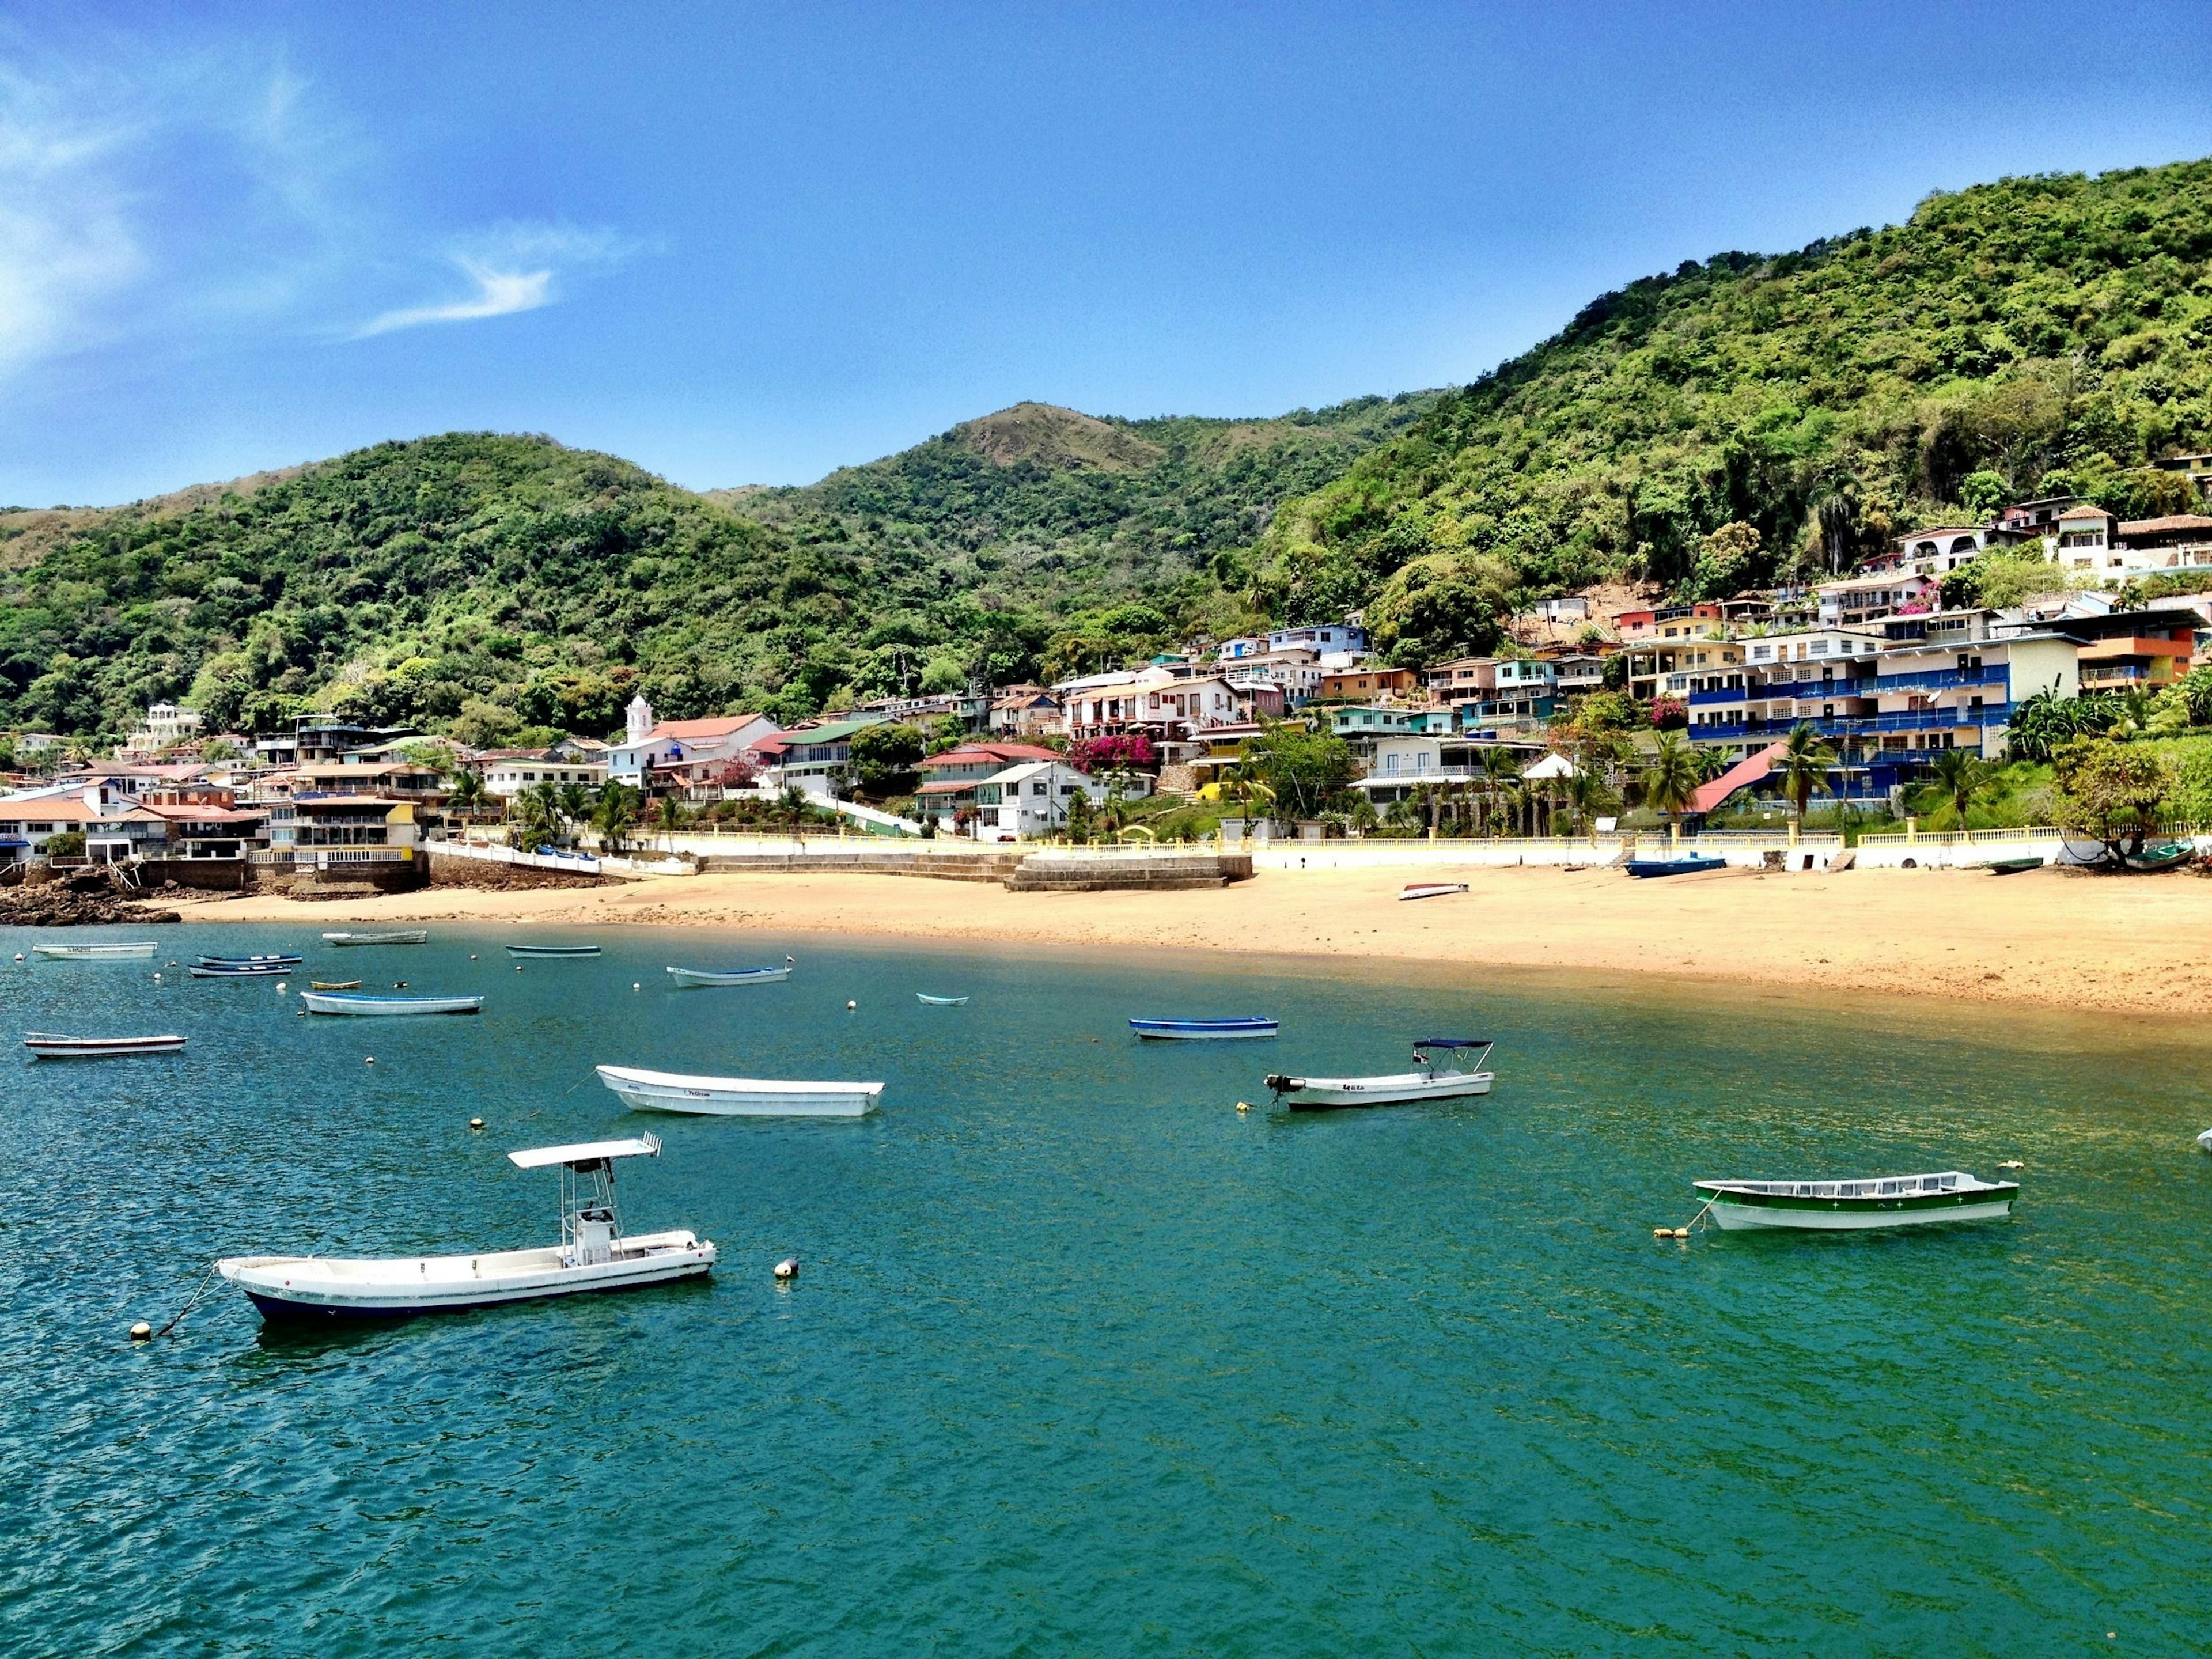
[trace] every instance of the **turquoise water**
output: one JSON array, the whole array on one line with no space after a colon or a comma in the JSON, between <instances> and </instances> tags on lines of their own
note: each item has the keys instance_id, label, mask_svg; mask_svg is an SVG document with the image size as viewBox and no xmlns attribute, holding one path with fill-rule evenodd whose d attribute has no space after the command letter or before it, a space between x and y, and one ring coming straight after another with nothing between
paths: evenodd
<instances>
[{"instance_id":1,"label":"turquoise water","mask_svg":"<svg viewBox=\"0 0 2212 1659\"><path fill-rule=\"evenodd\" d=\"M511 969L495 934L437 929L427 948L309 952L314 975L491 994L481 1020L305 1020L268 984L151 980L152 965L9 963L29 935L0 936L6 1030L185 1031L185 1055L74 1066L1 1060L0 1650L30 1654L1988 1654L2198 1651L2212 1611L2212 1360L2206 1267L2212 1219L2203 1048L2177 1031L1893 1003L1833 1004L1563 979L1529 984L1348 964L1304 974L1234 961L884 949L656 930L609 933L604 958ZM861 1124L652 1120L666 1149L623 1182L630 1226L693 1225L723 1249L710 1284L349 1331L283 1334L218 1284L170 1340L133 1347L128 1323L168 1317L216 1254L278 1249L396 1255L547 1242L554 1180L508 1167L505 1150L645 1127L591 1078L599 1063L887 1079L884 1112ZM1971 1229L1844 1238L1650 1236L1691 1214L1693 1176L1974 1170L2025 1161L2017 1218ZM1486 1102L1296 1118L1233 1111L1267 1070L1396 1070L1412 1036L1496 1036L1499 1089ZM1139 1047L1127 1015L1279 1015L1277 1043ZM800 960L785 987L673 993L660 967L780 960ZM164 957L307 944L307 932L250 927L158 929ZM974 995L966 1009L921 1008L914 992ZM805 1263L788 1290L769 1270L787 1253Z\"/></svg>"}]
</instances>

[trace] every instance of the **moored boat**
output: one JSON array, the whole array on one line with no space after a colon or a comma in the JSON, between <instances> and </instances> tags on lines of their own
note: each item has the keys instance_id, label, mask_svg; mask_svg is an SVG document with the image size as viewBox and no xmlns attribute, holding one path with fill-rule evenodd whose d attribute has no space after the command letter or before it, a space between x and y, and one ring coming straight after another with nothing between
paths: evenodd
<instances>
[{"instance_id":1,"label":"moored boat","mask_svg":"<svg viewBox=\"0 0 2212 1659\"><path fill-rule=\"evenodd\" d=\"M319 992L335 992L360 990L364 981L357 980L337 981L310 981L310 989Z\"/></svg>"},{"instance_id":2,"label":"moored boat","mask_svg":"<svg viewBox=\"0 0 2212 1659\"><path fill-rule=\"evenodd\" d=\"M185 1048L187 1039L179 1035L118 1037L85 1037L46 1033L27 1033L23 1045L34 1058L64 1059L96 1059L172 1052Z\"/></svg>"},{"instance_id":3,"label":"moored boat","mask_svg":"<svg viewBox=\"0 0 2212 1659\"><path fill-rule=\"evenodd\" d=\"M881 1083L763 1079L673 1074L637 1068L603 1065L594 1068L601 1082L633 1109L689 1115L766 1117L860 1116L875 1110L884 1085Z\"/></svg>"},{"instance_id":4,"label":"moored boat","mask_svg":"<svg viewBox=\"0 0 2212 1659\"><path fill-rule=\"evenodd\" d=\"M191 965L187 971L193 977L213 978L280 977L296 972L302 964L299 958L264 962L200 962Z\"/></svg>"},{"instance_id":5,"label":"moored boat","mask_svg":"<svg viewBox=\"0 0 2212 1659\"><path fill-rule=\"evenodd\" d=\"M1631 877L1647 878L1701 872L1725 868L1726 860L1717 856L1691 856L1668 859L1633 859L1626 861L1623 867Z\"/></svg>"},{"instance_id":6,"label":"moored boat","mask_svg":"<svg viewBox=\"0 0 2212 1659\"><path fill-rule=\"evenodd\" d=\"M1292 1110L1338 1109L1487 1095L1495 1075L1483 1068L1495 1042L1488 1038L1418 1039L1413 1045L1416 1070L1404 1073L1334 1078L1271 1075L1264 1080L1279 1102Z\"/></svg>"},{"instance_id":7,"label":"moored boat","mask_svg":"<svg viewBox=\"0 0 2212 1659\"><path fill-rule=\"evenodd\" d=\"M1707 1211L1723 1230L1854 1231L2002 1218L2008 1214L2020 1189L2017 1182L1981 1181L1967 1173L1957 1170L1907 1176L1817 1182L1697 1181L1692 1187L1707 1202Z\"/></svg>"},{"instance_id":8,"label":"moored boat","mask_svg":"<svg viewBox=\"0 0 2212 1659\"><path fill-rule=\"evenodd\" d=\"M922 1005L935 1006L965 1006L969 1000L967 996L951 997L941 997L916 993L918 1001Z\"/></svg>"},{"instance_id":9,"label":"moored boat","mask_svg":"<svg viewBox=\"0 0 2212 1659\"><path fill-rule=\"evenodd\" d=\"M504 948L511 957L540 958L568 958L596 957L603 953L600 945L539 945L509 944Z\"/></svg>"},{"instance_id":10,"label":"moored boat","mask_svg":"<svg viewBox=\"0 0 2212 1659\"><path fill-rule=\"evenodd\" d=\"M1406 885L1400 896L1401 901L1410 901L1464 893L1469 890L1467 883L1415 883Z\"/></svg>"},{"instance_id":11,"label":"moored boat","mask_svg":"<svg viewBox=\"0 0 2212 1659\"><path fill-rule=\"evenodd\" d=\"M401 929L376 932L326 932L321 935L324 943L338 947L418 945L427 942L428 933L426 929Z\"/></svg>"},{"instance_id":12,"label":"moored boat","mask_svg":"<svg viewBox=\"0 0 2212 1659\"><path fill-rule=\"evenodd\" d=\"M787 980L792 970L788 965L756 967L730 970L703 970L672 966L665 970L679 988L702 988L775 983Z\"/></svg>"},{"instance_id":13,"label":"moored boat","mask_svg":"<svg viewBox=\"0 0 2212 1659\"><path fill-rule=\"evenodd\" d=\"M303 963L304 957L299 954L284 952L270 952L244 956L199 955L194 959L198 965L211 967L296 967Z\"/></svg>"},{"instance_id":14,"label":"moored boat","mask_svg":"<svg viewBox=\"0 0 2212 1659\"><path fill-rule=\"evenodd\" d=\"M308 991L301 994L301 1000L311 1014L371 1017L447 1015L472 1015L480 1012L484 999L482 994L440 997L400 996Z\"/></svg>"},{"instance_id":15,"label":"moored boat","mask_svg":"<svg viewBox=\"0 0 2212 1659\"><path fill-rule=\"evenodd\" d=\"M151 958L156 949L155 943L125 943L67 945L34 945L30 947L31 954L52 959L104 961Z\"/></svg>"},{"instance_id":16,"label":"moored boat","mask_svg":"<svg viewBox=\"0 0 2212 1659\"><path fill-rule=\"evenodd\" d=\"M634 1236L623 1233L615 1199L614 1162L623 1158L659 1155L659 1140L650 1137L510 1152L509 1161L520 1169L556 1167L562 1170L562 1236L560 1243L542 1248L439 1257L348 1259L286 1255L224 1258L215 1265L268 1319L391 1318L455 1311L576 1293L628 1290L706 1275L716 1262L716 1247L685 1229Z\"/></svg>"},{"instance_id":17,"label":"moored boat","mask_svg":"<svg viewBox=\"0 0 2212 1659\"><path fill-rule=\"evenodd\" d=\"M1206 1020L1130 1018L1127 1023L1139 1039L1157 1041L1213 1041L1273 1038L1278 1035L1279 1020L1262 1017Z\"/></svg>"}]
</instances>

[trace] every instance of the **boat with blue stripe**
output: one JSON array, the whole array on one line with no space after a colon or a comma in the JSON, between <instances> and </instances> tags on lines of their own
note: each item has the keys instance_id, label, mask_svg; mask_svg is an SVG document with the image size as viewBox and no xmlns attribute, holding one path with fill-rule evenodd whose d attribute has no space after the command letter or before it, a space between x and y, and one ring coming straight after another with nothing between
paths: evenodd
<instances>
[{"instance_id":1,"label":"boat with blue stripe","mask_svg":"<svg viewBox=\"0 0 2212 1659\"><path fill-rule=\"evenodd\" d=\"M1629 860L1624 866L1630 877L1650 878L1707 872L1726 868L1726 860L1717 856L1685 856L1677 858Z\"/></svg>"},{"instance_id":2,"label":"boat with blue stripe","mask_svg":"<svg viewBox=\"0 0 2212 1659\"><path fill-rule=\"evenodd\" d=\"M1130 1018L1127 1023L1139 1039L1160 1041L1214 1041L1273 1038L1278 1035L1279 1020L1257 1016L1212 1020Z\"/></svg>"}]
</instances>

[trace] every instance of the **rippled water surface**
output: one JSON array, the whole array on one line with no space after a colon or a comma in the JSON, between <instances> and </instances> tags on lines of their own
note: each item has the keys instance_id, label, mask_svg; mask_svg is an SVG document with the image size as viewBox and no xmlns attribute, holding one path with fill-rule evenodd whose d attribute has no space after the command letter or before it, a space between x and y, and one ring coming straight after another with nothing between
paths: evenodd
<instances>
[{"instance_id":1,"label":"rippled water surface","mask_svg":"<svg viewBox=\"0 0 2212 1659\"><path fill-rule=\"evenodd\" d=\"M2211 1164L2191 1142L2211 1119L2203 1048L2178 1031L1891 1003L1846 1004L1340 966L1304 974L1231 962L887 949L662 930L608 933L603 958L512 968L495 934L437 928L425 948L309 952L314 975L490 994L480 1020L302 1019L272 985L182 980L188 951L307 945L299 930L167 927L155 964L10 963L29 934L0 935L6 1030L188 1033L185 1055L70 1066L0 1059L0 1650L18 1653L1170 1654L1990 1654L2197 1651L2211 1623ZM554 1178L509 1167L506 1150L647 1127L592 1079L592 1064L887 1080L884 1112L863 1123L653 1120L665 1152L625 1174L630 1226L692 1225L723 1249L711 1283L346 1331L284 1334L218 1283L170 1340L132 1347L127 1325L173 1313L214 1255L267 1250L404 1255L550 1242ZM2018 1158L2027 1195L2011 1222L1891 1237L1652 1238L1692 1212L1692 1177L1974 1170ZM1495 1036L1499 1088L1486 1102L1294 1118L1232 1109L1268 1070L1398 1070L1412 1036ZM1140 1047L1129 1014L1279 1015L1276 1043ZM661 967L773 961L800 957L784 987L672 992ZM922 1008L914 993L973 995L967 1008ZM789 1290L769 1269L787 1253L805 1263Z\"/></svg>"}]
</instances>

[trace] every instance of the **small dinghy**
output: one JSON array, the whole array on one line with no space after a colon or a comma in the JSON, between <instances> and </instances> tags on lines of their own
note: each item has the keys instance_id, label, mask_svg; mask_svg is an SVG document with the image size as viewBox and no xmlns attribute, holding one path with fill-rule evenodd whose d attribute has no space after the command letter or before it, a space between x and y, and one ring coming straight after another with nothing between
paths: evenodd
<instances>
[{"instance_id":1,"label":"small dinghy","mask_svg":"<svg viewBox=\"0 0 2212 1659\"><path fill-rule=\"evenodd\" d=\"M1464 883L1419 883L1407 884L1399 896L1401 901L1419 900L1467 892L1469 887Z\"/></svg>"},{"instance_id":2,"label":"small dinghy","mask_svg":"<svg viewBox=\"0 0 2212 1659\"><path fill-rule=\"evenodd\" d=\"M150 958L157 949L154 943L115 943L112 944L56 945L34 945L30 948L33 955L59 960L112 961Z\"/></svg>"},{"instance_id":3,"label":"small dinghy","mask_svg":"<svg viewBox=\"0 0 2212 1659\"><path fill-rule=\"evenodd\" d=\"M321 935L324 943L338 947L418 945L427 943L428 934L425 929L403 929L379 932L326 932Z\"/></svg>"},{"instance_id":4,"label":"small dinghy","mask_svg":"<svg viewBox=\"0 0 2212 1659\"><path fill-rule=\"evenodd\" d=\"M176 1034L145 1036L91 1038L54 1034L28 1033L23 1044L34 1058L61 1059L94 1059L172 1052L185 1048L187 1039Z\"/></svg>"},{"instance_id":5,"label":"small dinghy","mask_svg":"<svg viewBox=\"0 0 2212 1659\"><path fill-rule=\"evenodd\" d=\"M441 997L397 996L311 991L301 994L301 1000L311 1014L368 1017L450 1015L473 1015L480 1012L484 999L482 994Z\"/></svg>"},{"instance_id":6,"label":"small dinghy","mask_svg":"<svg viewBox=\"0 0 2212 1659\"><path fill-rule=\"evenodd\" d=\"M1487 1095L1495 1075L1482 1068L1495 1042L1487 1039L1422 1039L1413 1044L1416 1070L1407 1073L1341 1078L1270 1076L1264 1079L1279 1101L1293 1111L1346 1109Z\"/></svg>"},{"instance_id":7,"label":"small dinghy","mask_svg":"<svg viewBox=\"0 0 2212 1659\"><path fill-rule=\"evenodd\" d=\"M935 1006L965 1006L969 1000L968 996L951 997L941 997L916 993L917 1000L921 1005Z\"/></svg>"},{"instance_id":8,"label":"small dinghy","mask_svg":"<svg viewBox=\"0 0 2212 1659\"><path fill-rule=\"evenodd\" d=\"M296 971L303 965L301 957L261 960L219 961L204 959L190 966L188 971L191 976L211 978L228 977L232 978L284 976Z\"/></svg>"},{"instance_id":9,"label":"small dinghy","mask_svg":"<svg viewBox=\"0 0 2212 1659\"><path fill-rule=\"evenodd\" d=\"M1825 1182L1698 1181L1693 1188L1707 1200L1706 1210L1723 1230L1856 1231L2002 1218L2008 1214L2020 1189L2017 1182L1988 1182L1956 1170L1931 1174Z\"/></svg>"},{"instance_id":10,"label":"small dinghy","mask_svg":"<svg viewBox=\"0 0 2212 1659\"><path fill-rule=\"evenodd\" d=\"M311 989L319 992L356 991L362 988L363 981L358 979L343 981L310 981Z\"/></svg>"},{"instance_id":11,"label":"small dinghy","mask_svg":"<svg viewBox=\"0 0 2212 1659\"><path fill-rule=\"evenodd\" d=\"M787 980L792 970L788 965L757 967L730 970L703 970L672 966L665 969L679 988L702 988L752 985L779 982Z\"/></svg>"},{"instance_id":12,"label":"small dinghy","mask_svg":"<svg viewBox=\"0 0 2212 1659\"><path fill-rule=\"evenodd\" d=\"M2154 872L2180 867L2193 860L2195 854L2193 844L2186 842L2168 842L2145 847L2140 854L2123 860L2127 869L2138 872Z\"/></svg>"},{"instance_id":13,"label":"small dinghy","mask_svg":"<svg viewBox=\"0 0 2212 1659\"><path fill-rule=\"evenodd\" d=\"M2002 876L2021 873L2043 866L2045 860L2040 855L1989 861L1984 867L1994 875Z\"/></svg>"},{"instance_id":14,"label":"small dinghy","mask_svg":"<svg viewBox=\"0 0 2212 1659\"><path fill-rule=\"evenodd\" d=\"M544 1248L440 1257L358 1259L270 1255L226 1258L215 1264L222 1276L241 1290L266 1319L396 1318L434 1312L452 1312L580 1292L629 1290L707 1275L716 1262L716 1247L685 1229L630 1236L622 1232L615 1196L614 1162L621 1158L659 1156L660 1141L647 1137L518 1151L507 1157L520 1169L556 1167L562 1170L561 1243Z\"/></svg>"},{"instance_id":15,"label":"small dinghy","mask_svg":"<svg viewBox=\"0 0 2212 1659\"><path fill-rule=\"evenodd\" d=\"M1139 1039L1157 1041L1213 1041L1273 1038L1277 1036L1279 1021L1258 1016L1236 1018L1206 1020L1156 1019L1132 1018L1127 1023Z\"/></svg>"},{"instance_id":16,"label":"small dinghy","mask_svg":"<svg viewBox=\"0 0 2212 1659\"><path fill-rule=\"evenodd\" d=\"M271 952L237 957L203 954L194 958L198 965L208 967L295 967L302 963L304 957L295 953Z\"/></svg>"},{"instance_id":17,"label":"small dinghy","mask_svg":"<svg viewBox=\"0 0 2212 1659\"><path fill-rule=\"evenodd\" d=\"M856 1117L874 1111L884 1085L880 1082L795 1081L686 1075L605 1065L595 1067L599 1080L633 1109L691 1115L761 1117Z\"/></svg>"},{"instance_id":18,"label":"small dinghy","mask_svg":"<svg viewBox=\"0 0 2212 1659\"><path fill-rule=\"evenodd\" d=\"M504 948L511 957L535 958L567 958L596 957L602 954L602 947L598 945L542 945L510 944Z\"/></svg>"},{"instance_id":19,"label":"small dinghy","mask_svg":"<svg viewBox=\"0 0 2212 1659\"><path fill-rule=\"evenodd\" d=\"M1631 877L1647 878L1703 872L1726 867L1726 860L1717 856L1705 856L1668 859L1630 860L1623 866Z\"/></svg>"}]
</instances>

